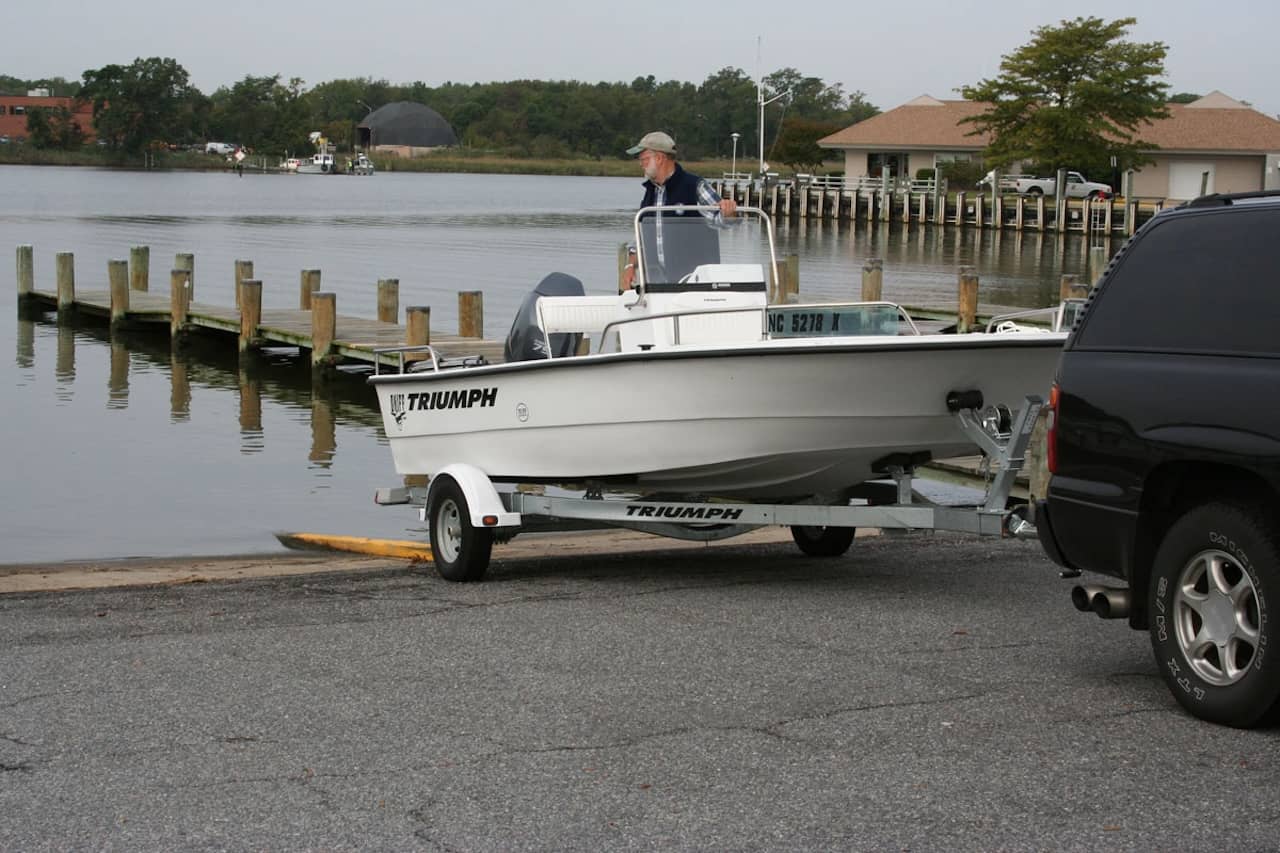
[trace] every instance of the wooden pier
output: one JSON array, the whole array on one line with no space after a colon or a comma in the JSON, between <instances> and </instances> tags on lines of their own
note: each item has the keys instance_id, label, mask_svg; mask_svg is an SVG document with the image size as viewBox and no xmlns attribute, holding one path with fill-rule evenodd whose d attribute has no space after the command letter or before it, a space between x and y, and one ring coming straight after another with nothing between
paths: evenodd
<instances>
[{"instance_id":1,"label":"wooden pier","mask_svg":"<svg viewBox=\"0 0 1280 853\"><path fill-rule=\"evenodd\" d=\"M378 282L377 320L337 314L336 294L320 292L320 270L301 270L298 309L262 309L262 282L253 278L252 261L236 261L233 281L237 306L226 307L193 299L194 256L177 254L166 295L149 290L149 249L134 246L129 259L108 261L108 289L76 290L74 260L72 253L60 253L55 257L56 287L50 291L35 288L33 247L20 245L16 251L19 307L57 310L60 320L83 316L105 319L113 329L167 328L176 346L191 334L204 333L235 340L240 352L283 345L309 351L312 366L321 371L345 361L395 365L399 359L377 350L398 347L431 345L445 360L480 355L490 362L503 362L503 342L483 338L483 295L478 292L459 292L459 334L443 334L430 330L430 307L407 306L404 325L399 325L398 279L383 279Z\"/></svg>"},{"instance_id":2,"label":"wooden pier","mask_svg":"<svg viewBox=\"0 0 1280 853\"><path fill-rule=\"evenodd\" d=\"M814 177L808 180L772 181L716 179L711 182L721 196L761 208L774 217L900 223L907 228L930 225L964 228L1083 234L1104 237L1128 237L1166 205L1164 199L1076 199L960 191L951 193L931 182L894 183L887 181Z\"/></svg>"},{"instance_id":3,"label":"wooden pier","mask_svg":"<svg viewBox=\"0 0 1280 853\"><path fill-rule=\"evenodd\" d=\"M242 357L251 351L274 347L293 347L307 352L315 377L323 377L341 364L383 365L397 370L401 356L383 350L431 345L443 363L479 356L489 363L504 362L504 342L483 338L483 294L478 291L458 292L458 334L443 334L430 329L430 307L406 307L404 325L399 325L398 279L378 280L376 319L337 314L336 294L321 292L321 270L309 269L300 271L298 309L262 309L262 281L253 278L252 261L236 260L233 283L237 306L225 306L194 300L195 257L179 253L170 272L168 295L149 290L149 248L133 247L129 260L108 260L108 289L78 290L72 253L55 255L55 289L36 289L32 246L17 247L18 309L57 312L60 325L88 317L108 324L112 332L145 329L166 330L175 349L196 333L235 346ZM904 306L923 329L967 331L980 328L988 318L1020 309L979 302L979 279L972 267L958 267L956 301L950 305ZM791 254L780 260L778 280L770 282L768 303L780 306L800 300L799 256ZM868 258L861 271L861 285L851 281L848 300L877 301L883 299L883 261ZM1086 296L1090 285L1073 275L1063 275L1060 290L1061 299ZM1090 282L1101 272L1109 253L1103 246L1090 249ZM626 259L626 244L619 245L619 270Z\"/></svg>"}]
</instances>

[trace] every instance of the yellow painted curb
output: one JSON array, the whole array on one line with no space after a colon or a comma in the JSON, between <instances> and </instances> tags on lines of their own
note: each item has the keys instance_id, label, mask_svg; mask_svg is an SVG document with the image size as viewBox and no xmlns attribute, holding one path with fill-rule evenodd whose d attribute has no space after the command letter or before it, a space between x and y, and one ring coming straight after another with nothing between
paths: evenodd
<instances>
[{"instance_id":1,"label":"yellow painted curb","mask_svg":"<svg viewBox=\"0 0 1280 853\"><path fill-rule=\"evenodd\" d=\"M433 561L429 544L403 540L374 539L362 537L307 533L277 533L276 537L285 547L298 550L329 550L358 553L395 558L411 559L421 561Z\"/></svg>"}]
</instances>

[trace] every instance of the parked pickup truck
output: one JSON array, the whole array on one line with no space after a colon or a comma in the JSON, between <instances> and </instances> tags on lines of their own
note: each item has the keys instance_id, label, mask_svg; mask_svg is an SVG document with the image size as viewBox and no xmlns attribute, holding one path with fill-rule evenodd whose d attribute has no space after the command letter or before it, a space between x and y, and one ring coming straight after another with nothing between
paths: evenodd
<instances>
[{"instance_id":1,"label":"parked pickup truck","mask_svg":"<svg viewBox=\"0 0 1280 853\"><path fill-rule=\"evenodd\" d=\"M1106 198L1113 193L1110 185L1086 180L1079 172L1069 170L1066 174L1066 197L1071 198ZM1035 196L1043 195L1050 196L1055 195L1056 179L1052 177L1042 178L1017 177L1014 182L1014 189L1020 194Z\"/></svg>"}]
</instances>

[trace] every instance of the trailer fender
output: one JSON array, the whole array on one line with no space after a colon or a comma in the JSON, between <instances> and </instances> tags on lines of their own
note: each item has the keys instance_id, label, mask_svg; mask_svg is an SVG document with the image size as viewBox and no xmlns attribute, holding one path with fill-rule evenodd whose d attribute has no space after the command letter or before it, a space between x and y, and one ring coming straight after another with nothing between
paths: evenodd
<instances>
[{"instance_id":1,"label":"trailer fender","mask_svg":"<svg viewBox=\"0 0 1280 853\"><path fill-rule=\"evenodd\" d=\"M484 472L473 466L459 463L446 466L432 477L426 505L431 506L431 500L438 485L448 480L455 482L462 491L466 500L471 522L474 526L484 528L518 527L522 520L520 514L507 511L495 487Z\"/></svg>"}]
</instances>

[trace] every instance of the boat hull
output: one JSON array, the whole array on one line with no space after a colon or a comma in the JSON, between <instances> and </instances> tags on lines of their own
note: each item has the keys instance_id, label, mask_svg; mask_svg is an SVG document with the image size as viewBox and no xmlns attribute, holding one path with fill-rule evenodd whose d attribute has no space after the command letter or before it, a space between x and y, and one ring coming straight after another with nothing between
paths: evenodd
<instances>
[{"instance_id":1,"label":"boat hull","mask_svg":"<svg viewBox=\"0 0 1280 853\"><path fill-rule=\"evenodd\" d=\"M625 484L640 490L748 498L791 499L838 491L879 476L875 464L892 454L928 452L935 459L976 452L945 403L949 391L979 390L987 402L1019 407L1027 395L1047 396L1064 334L1017 333L1001 335L948 335L813 342L805 346L778 340L741 348L681 349L602 355L373 378L398 473L432 475L448 464L466 462L498 481Z\"/></svg>"}]
</instances>

